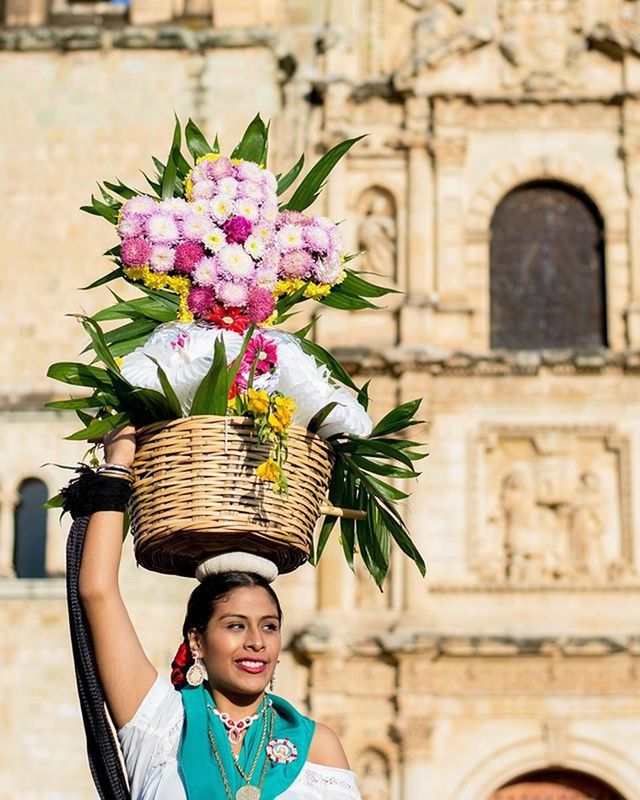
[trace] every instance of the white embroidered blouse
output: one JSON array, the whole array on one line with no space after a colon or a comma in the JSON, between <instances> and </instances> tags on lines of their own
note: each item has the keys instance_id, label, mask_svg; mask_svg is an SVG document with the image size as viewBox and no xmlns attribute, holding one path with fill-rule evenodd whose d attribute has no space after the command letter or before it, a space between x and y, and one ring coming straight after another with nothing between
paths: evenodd
<instances>
[{"instance_id":1,"label":"white embroidered blouse","mask_svg":"<svg viewBox=\"0 0 640 800\"><path fill-rule=\"evenodd\" d=\"M123 753L130 784L132 800L186 800L186 795L178 770L177 754L184 717L184 713L180 695L166 679L158 675L132 720L118 731L118 737ZM361 800L354 773L347 770L326 767L307 761L295 781L277 800Z\"/></svg>"}]
</instances>

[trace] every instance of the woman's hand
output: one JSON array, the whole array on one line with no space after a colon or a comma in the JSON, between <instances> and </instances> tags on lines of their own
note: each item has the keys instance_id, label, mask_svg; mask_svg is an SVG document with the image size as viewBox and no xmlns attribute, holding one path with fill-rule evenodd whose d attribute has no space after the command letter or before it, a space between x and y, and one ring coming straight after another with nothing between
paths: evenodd
<instances>
[{"instance_id":1,"label":"woman's hand","mask_svg":"<svg viewBox=\"0 0 640 800\"><path fill-rule=\"evenodd\" d=\"M103 441L106 462L131 467L134 461L136 450L136 434L135 427L131 425L127 425L109 432L104 436Z\"/></svg>"}]
</instances>

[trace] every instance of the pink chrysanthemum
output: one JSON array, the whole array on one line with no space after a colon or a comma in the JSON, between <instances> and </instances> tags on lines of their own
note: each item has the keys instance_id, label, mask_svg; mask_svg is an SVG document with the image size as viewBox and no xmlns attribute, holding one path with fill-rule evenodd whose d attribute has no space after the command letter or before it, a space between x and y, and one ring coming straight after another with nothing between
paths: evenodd
<instances>
[{"instance_id":1,"label":"pink chrysanthemum","mask_svg":"<svg viewBox=\"0 0 640 800\"><path fill-rule=\"evenodd\" d=\"M219 180L225 177L233 176L235 172L234 168L229 158L223 156L212 162L208 162L212 165L207 169L212 178Z\"/></svg>"},{"instance_id":2,"label":"pink chrysanthemum","mask_svg":"<svg viewBox=\"0 0 640 800\"><path fill-rule=\"evenodd\" d=\"M328 284L333 285L338 279L342 272L342 262L339 255L335 254L330 257L322 260L314 264L313 274L316 282L323 284Z\"/></svg>"},{"instance_id":3,"label":"pink chrysanthemum","mask_svg":"<svg viewBox=\"0 0 640 800\"><path fill-rule=\"evenodd\" d=\"M252 224L249 220L242 216L237 216L226 220L222 226L225 233L227 242L232 243L243 244L252 232Z\"/></svg>"},{"instance_id":4,"label":"pink chrysanthemum","mask_svg":"<svg viewBox=\"0 0 640 800\"><path fill-rule=\"evenodd\" d=\"M259 184L252 181L245 181L239 184L239 196L242 198L249 198L254 200L259 203L263 202L264 196L264 188Z\"/></svg>"},{"instance_id":5,"label":"pink chrysanthemum","mask_svg":"<svg viewBox=\"0 0 640 800\"><path fill-rule=\"evenodd\" d=\"M278 278L277 270L269 267L260 266L256 271L254 282L254 285L271 291L275 290Z\"/></svg>"},{"instance_id":6,"label":"pink chrysanthemum","mask_svg":"<svg viewBox=\"0 0 640 800\"><path fill-rule=\"evenodd\" d=\"M216 287L216 293L218 298L223 305L227 307L242 307L246 304L248 297L247 287L241 283L236 283L229 281L220 281Z\"/></svg>"},{"instance_id":7,"label":"pink chrysanthemum","mask_svg":"<svg viewBox=\"0 0 640 800\"><path fill-rule=\"evenodd\" d=\"M216 180L215 189L215 193L233 199L238 195L239 187L238 181L234 177L229 176Z\"/></svg>"},{"instance_id":8,"label":"pink chrysanthemum","mask_svg":"<svg viewBox=\"0 0 640 800\"><path fill-rule=\"evenodd\" d=\"M154 213L157 209L157 204L155 200L145 195L136 195L125 202L123 209L123 214L126 215L130 214L141 215L148 215Z\"/></svg>"},{"instance_id":9,"label":"pink chrysanthemum","mask_svg":"<svg viewBox=\"0 0 640 800\"><path fill-rule=\"evenodd\" d=\"M191 200L210 200L216 192L216 183L212 180L205 180L195 183L193 186L190 197Z\"/></svg>"},{"instance_id":10,"label":"pink chrysanthemum","mask_svg":"<svg viewBox=\"0 0 640 800\"><path fill-rule=\"evenodd\" d=\"M268 319L273 313L275 309L275 299L272 293L267 289L256 286L250 291L247 303L247 313L251 321L258 324Z\"/></svg>"},{"instance_id":11,"label":"pink chrysanthemum","mask_svg":"<svg viewBox=\"0 0 640 800\"><path fill-rule=\"evenodd\" d=\"M215 303L215 296L212 288L208 287L194 287L189 293L187 300L187 304L190 310L195 316L204 317L208 313Z\"/></svg>"},{"instance_id":12,"label":"pink chrysanthemum","mask_svg":"<svg viewBox=\"0 0 640 800\"><path fill-rule=\"evenodd\" d=\"M145 239L139 238L131 238L123 241L121 245L121 258L124 264L129 266L147 265L151 252L151 248L149 244Z\"/></svg>"},{"instance_id":13,"label":"pink chrysanthemum","mask_svg":"<svg viewBox=\"0 0 640 800\"><path fill-rule=\"evenodd\" d=\"M216 257L205 257L196 265L193 274L193 279L195 283L201 286L213 286L217 280L218 274L218 263Z\"/></svg>"},{"instance_id":14,"label":"pink chrysanthemum","mask_svg":"<svg viewBox=\"0 0 640 800\"><path fill-rule=\"evenodd\" d=\"M303 232L303 238L305 243L313 251L323 253L327 252L330 246L330 239L326 230L314 225L306 226Z\"/></svg>"},{"instance_id":15,"label":"pink chrysanthemum","mask_svg":"<svg viewBox=\"0 0 640 800\"><path fill-rule=\"evenodd\" d=\"M279 227L290 224L295 225L300 225L305 226L311 223L311 219L301 212L290 210L281 212L278 216L278 220L277 220Z\"/></svg>"},{"instance_id":16,"label":"pink chrysanthemum","mask_svg":"<svg viewBox=\"0 0 640 800\"><path fill-rule=\"evenodd\" d=\"M139 215L124 215L117 227L117 232L121 239L136 237L143 234L143 218Z\"/></svg>"},{"instance_id":17,"label":"pink chrysanthemum","mask_svg":"<svg viewBox=\"0 0 640 800\"><path fill-rule=\"evenodd\" d=\"M309 275L314 267L314 261L310 254L304 250L295 250L283 254L280 263L280 273L289 278L297 278Z\"/></svg>"},{"instance_id":18,"label":"pink chrysanthemum","mask_svg":"<svg viewBox=\"0 0 640 800\"><path fill-rule=\"evenodd\" d=\"M250 161L244 161L236 166L237 175L242 179L258 182L262 179L262 171L258 165Z\"/></svg>"},{"instance_id":19,"label":"pink chrysanthemum","mask_svg":"<svg viewBox=\"0 0 640 800\"><path fill-rule=\"evenodd\" d=\"M169 245L157 244L152 246L149 262L150 267L153 271L163 273L169 272L173 266L175 258L175 249Z\"/></svg>"},{"instance_id":20,"label":"pink chrysanthemum","mask_svg":"<svg viewBox=\"0 0 640 800\"><path fill-rule=\"evenodd\" d=\"M183 218L190 213L190 206L183 198L173 197L161 201L157 206L160 210L173 216L177 219Z\"/></svg>"},{"instance_id":21,"label":"pink chrysanthemum","mask_svg":"<svg viewBox=\"0 0 640 800\"><path fill-rule=\"evenodd\" d=\"M180 244L176 247L174 269L178 272L185 274L191 274L199 261L204 257L205 253L203 245L198 242L187 241Z\"/></svg>"}]
</instances>

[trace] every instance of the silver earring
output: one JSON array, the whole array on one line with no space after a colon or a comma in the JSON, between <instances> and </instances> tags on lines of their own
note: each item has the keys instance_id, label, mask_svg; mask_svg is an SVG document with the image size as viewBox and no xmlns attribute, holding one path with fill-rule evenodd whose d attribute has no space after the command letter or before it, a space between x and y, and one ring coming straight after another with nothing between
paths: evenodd
<instances>
[{"instance_id":1,"label":"silver earring","mask_svg":"<svg viewBox=\"0 0 640 800\"><path fill-rule=\"evenodd\" d=\"M200 686L204 681L208 680L208 674L203 660L198 655L193 655L194 663L189 668L186 675L186 680L189 685L193 687Z\"/></svg>"},{"instance_id":2,"label":"silver earring","mask_svg":"<svg viewBox=\"0 0 640 800\"><path fill-rule=\"evenodd\" d=\"M274 672L272 673L272 677L270 681L269 687L269 691L272 692L274 691L275 681L276 668L274 668ZM277 664L281 663L278 659Z\"/></svg>"}]
</instances>

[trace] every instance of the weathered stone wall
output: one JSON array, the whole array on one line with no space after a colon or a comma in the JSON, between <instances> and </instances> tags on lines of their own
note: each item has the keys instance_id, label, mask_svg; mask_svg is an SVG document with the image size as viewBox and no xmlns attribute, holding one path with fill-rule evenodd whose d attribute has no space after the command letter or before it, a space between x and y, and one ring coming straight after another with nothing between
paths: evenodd
<instances>
[{"instance_id":1,"label":"weathered stone wall","mask_svg":"<svg viewBox=\"0 0 640 800\"><path fill-rule=\"evenodd\" d=\"M368 134L336 172L317 207L343 224L349 248L367 250L360 263L403 291L377 313L324 313L317 326L321 340L341 354L361 380L371 377L375 417L399 401L422 395L429 458L404 512L429 565L426 580L397 552L384 597L357 568L354 579L333 541L317 573L308 566L280 580L289 645L279 669L278 689L341 733L367 799L487 800L502 784L529 771L554 766L590 773L631 800L639 800L640 721L637 624L640 505L634 487L640 467L639 352L640 343L639 108L636 95L640 78L638 2L545 2L485 1L357 0L329 5L298 0L203 3L199 23L172 18L183 6L132 0L131 25L70 26L70 16L90 7L61 0L47 12L43 3L5 3L8 27L0 32L0 206L5 296L0 327L4 374L0 412L0 610L5 638L0 678L5 689L0 707L6 744L0 752L0 798L92 798L69 654L61 578L21 582L11 577L13 516L17 488L24 477L39 476L53 491L67 476L42 462L73 463L83 449L61 438L73 429L73 417L40 411L41 402L61 390L43 377L49 362L70 358L83 347L77 324L62 314L97 307L108 295L77 292L103 269L98 254L113 244L107 225L78 212L100 178L116 176L143 186L138 170L151 153L165 157L174 110L231 146L256 110L273 119L273 167L288 167L304 149L311 158L344 136ZM587 194L603 219L608 348L592 350L490 352L490 225L496 206L510 190L531 180L559 181ZM166 674L178 637L189 581L155 576L136 568L127 542L122 581L132 616L153 662ZM47 562L51 575L62 574L65 530L51 511Z\"/></svg>"}]
</instances>

